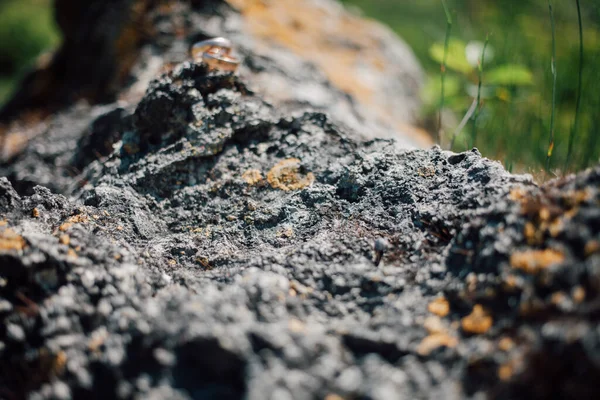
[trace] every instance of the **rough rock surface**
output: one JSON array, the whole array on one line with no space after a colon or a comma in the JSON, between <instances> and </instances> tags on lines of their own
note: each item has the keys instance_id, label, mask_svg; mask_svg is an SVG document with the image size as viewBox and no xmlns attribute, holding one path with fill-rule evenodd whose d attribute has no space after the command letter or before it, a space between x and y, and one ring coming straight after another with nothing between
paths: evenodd
<instances>
[{"instance_id":1,"label":"rough rock surface","mask_svg":"<svg viewBox=\"0 0 600 400\"><path fill-rule=\"evenodd\" d=\"M287 399L510 398L593 398L600 385L600 331L597 326L600 283L600 167L539 187L528 177L508 174L499 163L482 158L476 150L456 155L436 147L426 150L401 150L393 139L366 139L363 132L316 107L274 103L253 87L252 76L208 72L204 66L183 61L153 80L141 100L94 106L76 105L61 111L21 154L2 167L0 197L0 398Z\"/></svg>"}]
</instances>

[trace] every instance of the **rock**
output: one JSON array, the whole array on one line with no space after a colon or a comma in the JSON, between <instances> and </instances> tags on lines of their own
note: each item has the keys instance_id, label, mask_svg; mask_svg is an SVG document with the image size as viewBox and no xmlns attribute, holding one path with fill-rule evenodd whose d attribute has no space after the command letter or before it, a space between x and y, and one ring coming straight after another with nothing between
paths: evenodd
<instances>
[{"instance_id":1,"label":"rock","mask_svg":"<svg viewBox=\"0 0 600 400\"><path fill-rule=\"evenodd\" d=\"M393 139L370 139L362 131L368 124L380 124L374 107L360 106L369 119L345 120L334 105L357 104L322 73L293 80L289 73L310 66L293 44L258 48L268 40L243 18L268 18L245 3L214 1L181 3L145 10L157 30L150 43L141 47L132 75L154 77L142 96L138 86L121 86L116 95L124 100L104 105L63 105L43 131L1 169L11 180L0 179L0 298L4 303L0 317L0 389L10 398L221 398L225 399L318 398L459 398L486 395L502 398L584 397L598 390L599 333L596 328L600 253L600 167L538 187L529 176L512 175L474 150L457 155L436 146L426 150L406 150ZM222 73L185 60L186 43L226 31L240 44L244 65L237 74ZM294 87L317 82L332 98L319 106L297 99L279 99L267 89L277 90L279 75ZM298 13L322 3L326 13L344 12L331 3L305 0ZM153 70L152 57L179 62L161 73ZM63 29L82 29L62 21ZM383 263L373 265L374 250ZM58 7L77 7L65 0Z\"/></svg>"}]
</instances>

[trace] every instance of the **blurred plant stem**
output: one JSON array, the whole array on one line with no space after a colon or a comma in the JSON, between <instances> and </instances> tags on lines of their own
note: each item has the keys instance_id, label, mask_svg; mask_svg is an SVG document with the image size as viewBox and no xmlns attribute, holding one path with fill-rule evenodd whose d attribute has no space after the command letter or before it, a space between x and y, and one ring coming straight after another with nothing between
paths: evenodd
<instances>
[{"instance_id":1,"label":"blurred plant stem","mask_svg":"<svg viewBox=\"0 0 600 400\"><path fill-rule=\"evenodd\" d=\"M571 160L573 146L576 136L579 130L579 118L582 93L582 82L583 70L584 56L583 33L583 26L581 14L580 0L575 0L577 9L579 33L579 58L578 81L577 97L576 102L574 122L569 138L567 156L564 169L564 173L567 173Z\"/></svg>"},{"instance_id":2,"label":"blurred plant stem","mask_svg":"<svg viewBox=\"0 0 600 400\"><path fill-rule=\"evenodd\" d=\"M444 107L445 91L445 86L446 66L448 51L449 42L452 28L452 18L446 2L446 0L441 0L445 12L446 18L446 30L444 46L444 52L443 61L441 67L441 94L438 123L437 136L434 140L436 142L441 143L442 133L442 116Z\"/></svg>"},{"instance_id":3,"label":"blurred plant stem","mask_svg":"<svg viewBox=\"0 0 600 400\"><path fill-rule=\"evenodd\" d=\"M472 130L471 143L469 147L475 147L476 143L477 133L477 120L481 110L482 105L481 94L483 74L483 67L485 60L485 54L489 41L489 34L487 34L483 48L481 58L478 63L478 86L476 102L476 107L475 111L473 115L473 125Z\"/></svg>"},{"instance_id":4,"label":"blurred plant stem","mask_svg":"<svg viewBox=\"0 0 600 400\"><path fill-rule=\"evenodd\" d=\"M550 167L550 160L553 153L555 142L555 135L554 128L556 108L556 86L557 80L556 57L556 46L555 23L554 14L551 0L548 0L548 4L551 24L552 38L552 55L551 59L552 87L552 100L550 126L550 137L546 159L546 171L549 171Z\"/></svg>"}]
</instances>

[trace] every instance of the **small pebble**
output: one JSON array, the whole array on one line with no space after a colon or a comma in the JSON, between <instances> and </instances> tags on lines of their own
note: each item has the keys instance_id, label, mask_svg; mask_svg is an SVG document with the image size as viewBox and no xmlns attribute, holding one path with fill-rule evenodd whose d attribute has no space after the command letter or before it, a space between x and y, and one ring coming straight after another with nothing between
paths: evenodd
<instances>
[{"instance_id":1,"label":"small pebble","mask_svg":"<svg viewBox=\"0 0 600 400\"><path fill-rule=\"evenodd\" d=\"M377 267L380 263L383 255L386 252L389 247L389 242L384 238L377 238L374 243L375 257L374 262Z\"/></svg>"},{"instance_id":2,"label":"small pebble","mask_svg":"<svg viewBox=\"0 0 600 400\"><path fill-rule=\"evenodd\" d=\"M21 342L25 340L26 336L24 331L23 328L17 325L13 324L8 324L6 327L6 335L9 339L17 342Z\"/></svg>"}]
</instances>

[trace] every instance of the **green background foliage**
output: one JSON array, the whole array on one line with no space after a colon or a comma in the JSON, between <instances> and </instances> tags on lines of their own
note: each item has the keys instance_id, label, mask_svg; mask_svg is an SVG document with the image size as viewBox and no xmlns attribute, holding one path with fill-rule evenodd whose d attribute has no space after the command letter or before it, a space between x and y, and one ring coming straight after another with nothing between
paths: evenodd
<instances>
[{"instance_id":1,"label":"green background foliage","mask_svg":"<svg viewBox=\"0 0 600 400\"><path fill-rule=\"evenodd\" d=\"M487 156L503 161L507 167L522 171L538 172L545 163L550 131L552 92L551 51L552 47L551 24L547 0L446 0L453 22L447 55L447 61L442 132L442 143L447 147L459 124L477 96L479 73L477 62L484 39L490 38L482 68L481 107L477 113L475 145ZM424 104L421 116L424 126L432 132L437 131L441 102L440 64L444 56L446 18L441 0L341 0L347 5L388 25L409 43L426 70L428 78L422 93ZM60 39L53 21L50 0L0 0L0 103L8 97L18 80L40 53L57 46ZM569 136L573 130L578 89L579 55L579 30L575 0L552 0L556 26L557 104L555 115L556 145L550 169L564 170ZM600 2L581 0L583 19L584 51L583 86L578 127L570 170L580 169L597 162L600 156L600 96L599 92L600 50ZM475 132L472 119L456 137L454 150L459 151L468 148Z\"/></svg>"},{"instance_id":2,"label":"green background foliage","mask_svg":"<svg viewBox=\"0 0 600 400\"><path fill-rule=\"evenodd\" d=\"M443 138L446 144L476 96L478 79L477 66L469 63L465 54L465 47L472 41L484 42L488 34L489 41L482 77L482 107L477 120L477 140L475 144L486 156L496 158L521 171L538 171L545 163L548 145L552 103L552 81L551 64L552 46L551 23L547 0L447 0L453 22L447 62L444 106L455 114L457 120L444 122ZM440 67L443 55L446 26L446 18L441 0L400 1L396 0L342 0L348 5L356 6L366 15L386 23L410 44L428 74L428 80L423 91L424 108L422 116L430 131L437 131L437 117L440 105ZM566 158L569 136L573 128L578 89L579 53L579 27L575 0L552 0L556 29L557 70L556 141L550 169L563 169ZM600 74L600 2L582 0L584 51L583 86L579 122L570 170L580 169L597 162L600 156ZM470 120L456 140L454 150L465 150L472 128Z\"/></svg>"},{"instance_id":3,"label":"green background foliage","mask_svg":"<svg viewBox=\"0 0 600 400\"><path fill-rule=\"evenodd\" d=\"M50 0L0 0L0 104L10 95L19 79L26 69L31 66L39 54L58 45L60 38L54 23Z\"/></svg>"}]
</instances>

